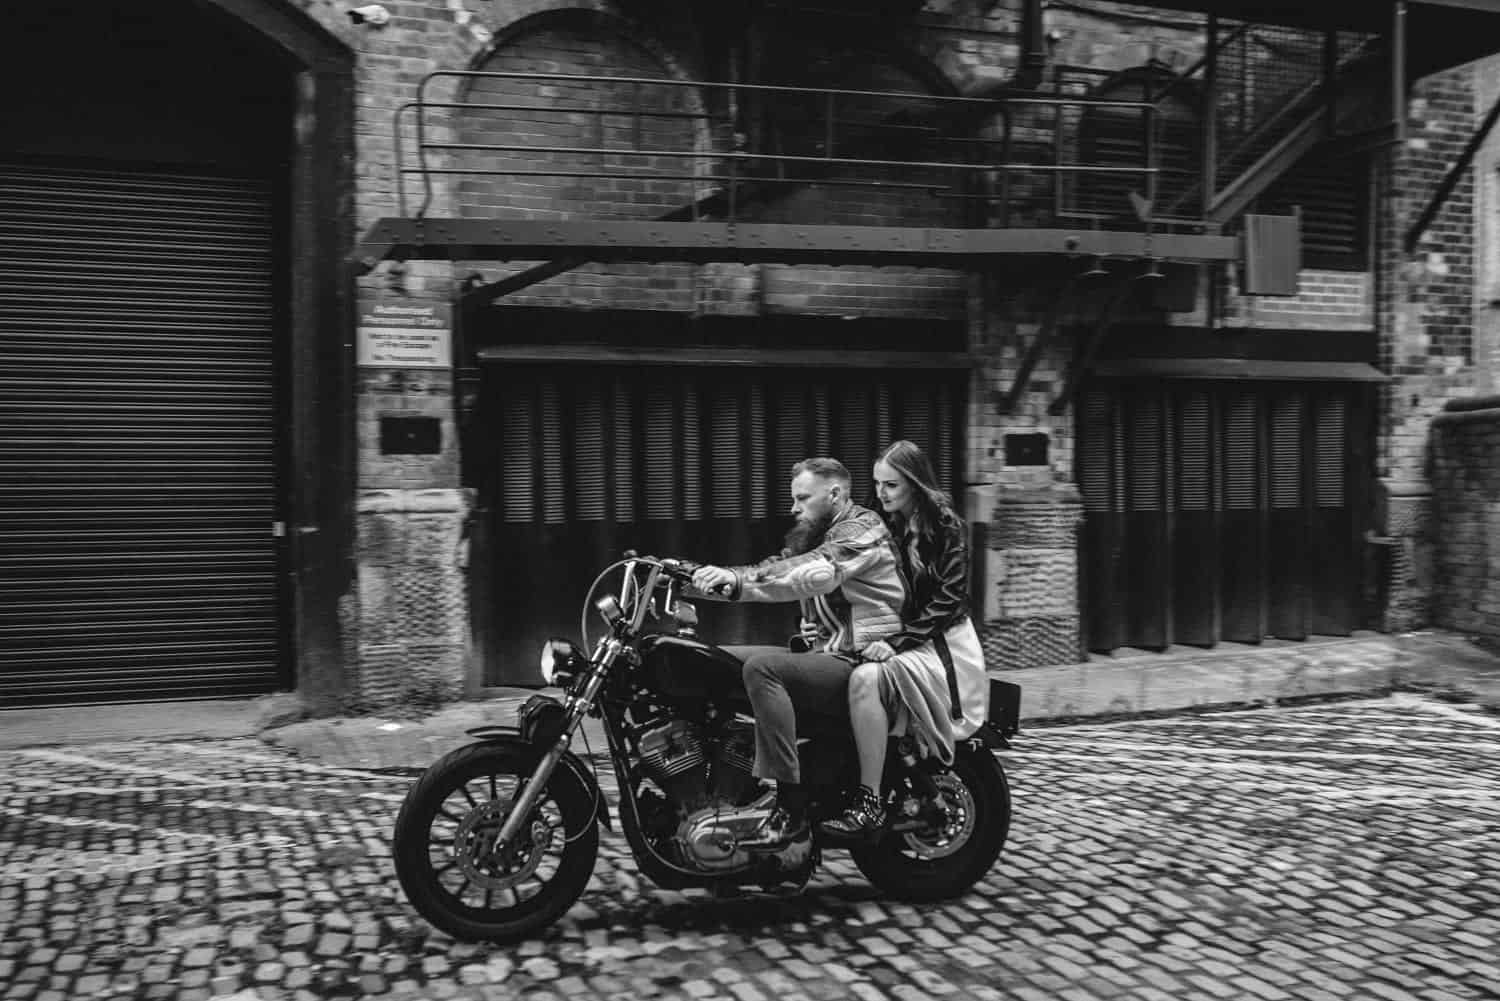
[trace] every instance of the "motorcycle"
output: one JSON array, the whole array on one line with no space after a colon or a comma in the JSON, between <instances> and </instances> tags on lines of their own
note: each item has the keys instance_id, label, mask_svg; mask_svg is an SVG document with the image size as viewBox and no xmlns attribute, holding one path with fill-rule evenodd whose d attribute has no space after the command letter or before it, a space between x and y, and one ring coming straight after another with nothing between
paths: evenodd
<instances>
[{"instance_id":1,"label":"motorcycle","mask_svg":"<svg viewBox=\"0 0 1500 1001\"><path fill-rule=\"evenodd\" d=\"M476 742L443 755L420 775L404 799L394 830L393 854L399 882L412 905L428 922L458 939L503 942L529 936L560 918L583 893L595 868L602 825L615 829L608 804L593 773L570 747L586 716L600 718L619 788L617 820L640 871L665 890L699 887L726 894L752 887L794 893L806 885L826 849L847 848L864 877L890 897L920 902L961 895L984 877L998 858L1008 834L1011 804L1006 775L995 754L1018 729L1020 688L992 680L989 719L973 736L959 743L951 766L920 755L909 736L889 743L882 793L889 818L879 834L853 843L824 842L816 822L840 814L859 774L849 717L799 713L799 755L814 839L776 851L757 851L750 836L770 817L775 797L753 777L754 731L737 657L696 637L697 609L681 597L697 564L629 553L597 576L585 599L580 636L588 644L591 604L606 626L589 655L566 639L551 639L542 647L541 680L564 691L562 700L538 692L519 707L517 725L469 729ZM595 600L601 584L618 571L621 584Z\"/></svg>"}]
</instances>

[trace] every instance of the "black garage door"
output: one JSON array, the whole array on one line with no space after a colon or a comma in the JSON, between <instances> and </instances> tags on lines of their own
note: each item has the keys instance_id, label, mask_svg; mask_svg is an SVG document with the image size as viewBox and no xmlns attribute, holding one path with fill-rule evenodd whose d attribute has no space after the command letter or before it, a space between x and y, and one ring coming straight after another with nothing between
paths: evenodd
<instances>
[{"instance_id":1,"label":"black garage door","mask_svg":"<svg viewBox=\"0 0 1500 1001\"><path fill-rule=\"evenodd\" d=\"M1125 646L1161 649L1172 644L1209 646L1221 641L1256 643L1267 637L1301 639L1313 634L1346 635L1361 625L1361 535L1371 468L1368 419L1371 391L1361 383L1142 381L1092 387L1080 406L1079 480L1085 506L1081 569L1089 648L1102 652Z\"/></svg>"},{"instance_id":2,"label":"black garage door","mask_svg":"<svg viewBox=\"0 0 1500 1001\"><path fill-rule=\"evenodd\" d=\"M948 489L960 487L967 371L932 369L561 366L489 363L470 456L482 468L473 607L487 684L536 684L537 651L548 636L576 637L585 590L597 572L627 549L732 564L749 563L777 551L790 521L789 468L810 455L833 455L850 467L857 502L871 504L871 469L876 452L895 439L906 437L929 450ZM728 606L699 601L702 635L714 643L781 642L795 629L796 606Z\"/></svg>"},{"instance_id":3,"label":"black garage door","mask_svg":"<svg viewBox=\"0 0 1500 1001\"><path fill-rule=\"evenodd\" d=\"M280 607L277 580L272 192L264 181L196 172L0 165L0 627L0 707L257 693L280 683Z\"/></svg>"}]
</instances>

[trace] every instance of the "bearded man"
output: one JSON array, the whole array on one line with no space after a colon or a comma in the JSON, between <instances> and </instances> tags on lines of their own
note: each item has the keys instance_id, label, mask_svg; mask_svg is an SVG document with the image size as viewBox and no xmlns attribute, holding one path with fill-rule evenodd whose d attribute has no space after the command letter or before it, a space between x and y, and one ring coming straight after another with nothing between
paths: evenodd
<instances>
[{"instance_id":1,"label":"bearded man","mask_svg":"<svg viewBox=\"0 0 1500 1001\"><path fill-rule=\"evenodd\" d=\"M905 593L896 546L880 516L852 502L850 474L843 464L832 458L807 458L792 467L791 512L796 521L780 554L748 567L703 566L694 574L693 589L706 596L757 602L800 602L802 614L801 635L794 640L801 652L770 646L725 647L743 660L742 679L756 719L756 749L753 775L777 783L777 807L765 825L744 846L773 853L810 838L796 742L796 711L847 712L847 680L865 648L898 632Z\"/></svg>"}]
</instances>

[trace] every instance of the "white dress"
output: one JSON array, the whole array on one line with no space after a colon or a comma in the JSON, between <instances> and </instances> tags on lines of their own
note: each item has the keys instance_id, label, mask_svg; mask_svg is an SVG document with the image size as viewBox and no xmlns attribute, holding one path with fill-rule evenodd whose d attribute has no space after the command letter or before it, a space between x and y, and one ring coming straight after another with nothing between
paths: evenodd
<instances>
[{"instance_id":1,"label":"white dress","mask_svg":"<svg viewBox=\"0 0 1500 1001\"><path fill-rule=\"evenodd\" d=\"M880 695L892 719L891 735L910 735L916 739L922 756L936 755L944 764L952 763L955 743L972 735L987 720L989 687L981 643L972 621L967 617L944 632L954 665L961 719L953 719L950 714L952 704L946 670L933 640L896 655L880 664Z\"/></svg>"}]
</instances>

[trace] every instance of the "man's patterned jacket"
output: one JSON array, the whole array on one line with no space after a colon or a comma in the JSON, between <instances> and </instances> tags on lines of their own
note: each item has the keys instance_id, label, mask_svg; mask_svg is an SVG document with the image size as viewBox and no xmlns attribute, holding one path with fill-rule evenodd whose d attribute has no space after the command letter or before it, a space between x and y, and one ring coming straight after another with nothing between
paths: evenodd
<instances>
[{"instance_id":1,"label":"man's patterned jacket","mask_svg":"<svg viewBox=\"0 0 1500 1001\"><path fill-rule=\"evenodd\" d=\"M884 522L871 510L851 504L835 517L820 545L805 553L791 556L778 555L751 566L732 568L737 580L728 599L759 602L799 601L803 617L818 624L821 651L854 658L870 643L890 637L901 629L900 616L907 590L901 575L898 550Z\"/></svg>"}]
</instances>

